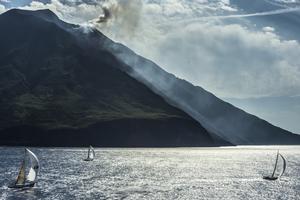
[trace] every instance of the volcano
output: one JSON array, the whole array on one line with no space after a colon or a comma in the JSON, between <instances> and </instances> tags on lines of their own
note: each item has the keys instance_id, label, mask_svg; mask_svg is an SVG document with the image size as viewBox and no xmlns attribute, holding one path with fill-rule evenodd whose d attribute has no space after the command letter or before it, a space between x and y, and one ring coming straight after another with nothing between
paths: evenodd
<instances>
[{"instance_id":1,"label":"volcano","mask_svg":"<svg viewBox=\"0 0 300 200\"><path fill-rule=\"evenodd\" d=\"M80 26L67 23L61 20L50 10L29 11L16 9L12 9L0 15L0 24L2 28L0 35L0 141L0 145L55 146L84 146L88 145L114 147L164 147L187 146L214 146L238 144L300 144L300 136L293 134L245 112L219 99L202 88L193 85L163 70L154 63L136 54L125 46L114 42L95 29L87 30Z\"/></svg>"},{"instance_id":2,"label":"volcano","mask_svg":"<svg viewBox=\"0 0 300 200\"><path fill-rule=\"evenodd\" d=\"M105 48L114 43L99 32L94 30L88 34L84 33L81 27L63 22L53 13L49 10L29 11L13 9L0 16L0 26L5 27L0 33L0 97L0 141L1 145L56 146L84 146L88 145L117 147L128 146L136 147L141 146L212 146L229 144L207 130L186 113L168 103L161 97L146 86L133 78L121 69L129 68Z\"/></svg>"}]
</instances>

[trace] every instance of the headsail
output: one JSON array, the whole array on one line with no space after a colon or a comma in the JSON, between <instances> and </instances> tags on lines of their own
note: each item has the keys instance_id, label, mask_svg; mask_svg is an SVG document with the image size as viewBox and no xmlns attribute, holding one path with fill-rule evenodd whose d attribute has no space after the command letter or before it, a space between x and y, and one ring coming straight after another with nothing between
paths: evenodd
<instances>
[{"instance_id":1,"label":"headsail","mask_svg":"<svg viewBox=\"0 0 300 200\"><path fill-rule=\"evenodd\" d=\"M89 152L89 157L92 161L93 160L95 155L94 148L91 146L90 145Z\"/></svg>"},{"instance_id":2,"label":"headsail","mask_svg":"<svg viewBox=\"0 0 300 200\"><path fill-rule=\"evenodd\" d=\"M37 177L39 170L39 161L35 154L28 149L26 149L26 151L28 154L31 162L31 166L29 170L29 172L26 179L27 180L31 182L36 182Z\"/></svg>"},{"instance_id":3,"label":"headsail","mask_svg":"<svg viewBox=\"0 0 300 200\"><path fill-rule=\"evenodd\" d=\"M283 162L283 167L281 173L279 174L279 178L283 175L286 169L286 161L284 157L279 153L279 156L282 158Z\"/></svg>"},{"instance_id":4,"label":"headsail","mask_svg":"<svg viewBox=\"0 0 300 200\"><path fill-rule=\"evenodd\" d=\"M279 155L279 151L277 151L276 161L275 164L273 172L271 177L274 177L277 167Z\"/></svg>"}]
</instances>

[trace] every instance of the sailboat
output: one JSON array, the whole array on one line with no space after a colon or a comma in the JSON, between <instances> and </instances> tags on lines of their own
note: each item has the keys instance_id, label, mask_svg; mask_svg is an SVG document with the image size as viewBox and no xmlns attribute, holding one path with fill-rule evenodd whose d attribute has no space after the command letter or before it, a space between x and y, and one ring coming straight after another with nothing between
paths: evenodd
<instances>
[{"instance_id":1,"label":"sailboat","mask_svg":"<svg viewBox=\"0 0 300 200\"><path fill-rule=\"evenodd\" d=\"M18 176L15 182L14 182L7 187L14 188L29 188L34 186L37 181L37 176L39 172L39 161L37 157L33 152L26 148L25 147L25 152L23 160L21 164L21 165ZM26 175L26 167L27 167L30 166L27 176ZM28 163L27 159L25 158L29 157L30 158L30 162Z\"/></svg>"},{"instance_id":2,"label":"sailboat","mask_svg":"<svg viewBox=\"0 0 300 200\"><path fill-rule=\"evenodd\" d=\"M273 172L271 176L263 176L263 179L270 180L276 180L281 177L284 173L286 169L286 161L284 157L278 152L280 151L277 151L276 161L275 164ZM283 162L283 166L281 171L279 175L277 176L275 176L276 170L277 170L279 157L281 158Z\"/></svg>"},{"instance_id":3,"label":"sailboat","mask_svg":"<svg viewBox=\"0 0 300 200\"><path fill-rule=\"evenodd\" d=\"M95 156L95 154L94 149L91 145L88 150L88 153L87 158L84 159L84 161L93 161L93 160Z\"/></svg>"}]
</instances>

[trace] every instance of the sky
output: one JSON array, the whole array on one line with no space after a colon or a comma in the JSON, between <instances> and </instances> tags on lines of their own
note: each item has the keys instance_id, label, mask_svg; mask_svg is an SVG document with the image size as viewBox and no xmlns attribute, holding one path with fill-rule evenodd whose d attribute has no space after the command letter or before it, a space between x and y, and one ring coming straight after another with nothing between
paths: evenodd
<instances>
[{"instance_id":1,"label":"sky","mask_svg":"<svg viewBox=\"0 0 300 200\"><path fill-rule=\"evenodd\" d=\"M45 0L41 1L23 0L0 0L0 13L12 7L17 7L25 9L40 9L47 8L53 11L62 19L69 22L79 24L86 28L93 27L98 29L113 40L123 43L139 54L152 60L167 71L204 88L219 97L251 113L256 114L275 124L294 132L300 133L300 126L297 122L298 115L300 121L300 109L296 109L292 106L283 106L279 102L294 102L295 108L300 108L300 78L300 46L298 33L300 24L300 0L252 0L250 4L248 0ZM256 100L262 100L266 106L272 100L273 109L258 105Z\"/></svg>"}]
</instances>

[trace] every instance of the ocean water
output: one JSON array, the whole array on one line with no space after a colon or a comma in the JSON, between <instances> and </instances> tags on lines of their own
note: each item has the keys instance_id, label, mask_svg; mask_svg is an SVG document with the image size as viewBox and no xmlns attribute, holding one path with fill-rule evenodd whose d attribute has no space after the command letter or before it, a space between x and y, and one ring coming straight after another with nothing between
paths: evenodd
<instances>
[{"instance_id":1,"label":"ocean water","mask_svg":"<svg viewBox=\"0 0 300 200\"><path fill-rule=\"evenodd\" d=\"M30 148L39 157L41 165L38 184L33 188L25 190L7 188L8 183L16 178L24 152L23 148L0 147L0 199L19 200L49 199L53 200L68 199L183 199L191 200L196 199L279 199L300 199L300 146L283 147L266 146L262 147L203 148L174 148L128 149L118 148L114 149L102 148L96 148L96 159L92 162L84 162L88 149L78 148ZM267 181L262 179L262 175L267 175L272 172L277 150L278 148L287 161L286 174L278 181Z\"/></svg>"}]
</instances>

